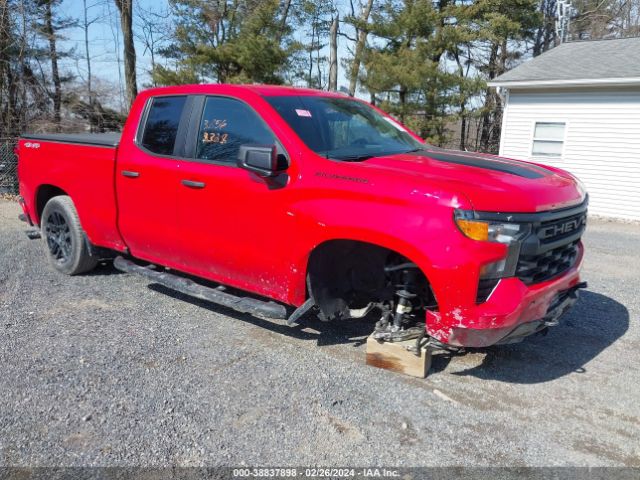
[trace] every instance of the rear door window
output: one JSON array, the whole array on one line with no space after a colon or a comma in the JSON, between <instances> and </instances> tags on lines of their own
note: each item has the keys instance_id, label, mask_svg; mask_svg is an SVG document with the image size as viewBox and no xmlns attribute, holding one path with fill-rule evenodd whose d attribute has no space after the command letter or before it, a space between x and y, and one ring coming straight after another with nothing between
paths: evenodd
<instances>
[{"instance_id":1,"label":"rear door window","mask_svg":"<svg viewBox=\"0 0 640 480\"><path fill-rule=\"evenodd\" d=\"M163 155L173 155L180 121L187 97L185 96L168 96L164 97L157 97L153 99L147 116L141 143L143 147L153 153Z\"/></svg>"},{"instance_id":2,"label":"rear door window","mask_svg":"<svg viewBox=\"0 0 640 480\"><path fill-rule=\"evenodd\" d=\"M224 97L208 97L205 103L198 134L196 154L196 159L235 164L237 160L240 145L272 145L276 143L274 135L254 110L242 101Z\"/></svg>"}]
</instances>

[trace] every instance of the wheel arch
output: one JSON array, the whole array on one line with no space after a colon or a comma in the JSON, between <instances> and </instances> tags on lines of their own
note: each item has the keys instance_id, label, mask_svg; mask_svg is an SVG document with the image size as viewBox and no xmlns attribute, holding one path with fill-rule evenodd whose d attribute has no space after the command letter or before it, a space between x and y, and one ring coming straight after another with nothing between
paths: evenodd
<instances>
[{"instance_id":1,"label":"wheel arch","mask_svg":"<svg viewBox=\"0 0 640 480\"><path fill-rule=\"evenodd\" d=\"M326 319L332 319L331 311L336 311L345 306L339 295L331 300L327 299L334 293L339 292L352 284L353 278L348 281L350 285L345 285L344 280L355 271L361 282L372 288L383 287L375 282L381 282L384 275L384 267L389 260L394 257L398 261L407 261L417 265L435 297L430 278L431 270L429 260L425 256L402 241L374 241L351 237L337 237L324 240L316 245L309 253L306 260L304 298L313 297Z\"/></svg>"},{"instance_id":2,"label":"wheel arch","mask_svg":"<svg viewBox=\"0 0 640 480\"><path fill-rule=\"evenodd\" d=\"M36 218L33 219L34 223L40 225L42 213L47 202L52 198L56 196L63 195L69 195L66 191L59 187L55 185L49 184L42 184L37 187L35 198L35 212Z\"/></svg>"}]
</instances>

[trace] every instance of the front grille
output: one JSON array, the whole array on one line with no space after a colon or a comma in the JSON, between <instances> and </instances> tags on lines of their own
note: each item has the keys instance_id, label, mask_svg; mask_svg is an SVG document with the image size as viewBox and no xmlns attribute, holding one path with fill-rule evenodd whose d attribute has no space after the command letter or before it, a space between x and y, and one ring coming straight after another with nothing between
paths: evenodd
<instances>
[{"instance_id":1,"label":"front grille","mask_svg":"<svg viewBox=\"0 0 640 480\"><path fill-rule=\"evenodd\" d=\"M528 285L550 280L562 274L574 266L578 258L581 238L586 226L588 195L581 204L566 208L533 213L479 212L474 213L476 219L493 222L525 224L529 233L510 249L505 268L506 276L519 278L522 282ZM480 279L475 302L481 303L489 297L494 286L489 280Z\"/></svg>"},{"instance_id":2,"label":"front grille","mask_svg":"<svg viewBox=\"0 0 640 480\"><path fill-rule=\"evenodd\" d=\"M575 240L568 244L557 247L540 254L528 255L521 255L516 268L516 276L526 284L533 284L549 280L561 274L569 269L575 264L578 254L578 248L579 240Z\"/></svg>"},{"instance_id":3,"label":"front grille","mask_svg":"<svg viewBox=\"0 0 640 480\"><path fill-rule=\"evenodd\" d=\"M580 239L586 227L587 209L587 199L582 205L560 211L545 212L541 213L539 219L533 218L531 234L523 241L517 263L515 275L526 284L533 284L553 279L565 272L575 265L578 255Z\"/></svg>"},{"instance_id":4,"label":"front grille","mask_svg":"<svg viewBox=\"0 0 640 480\"><path fill-rule=\"evenodd\" d=\"M550 221L542 222L536 229L536 234L540 241L541 245L547 245L551 243L556 243L563 239L571 238L582 232L586 223L586 212L582 212L577 214Z\"/></svg>"}]
</instances>

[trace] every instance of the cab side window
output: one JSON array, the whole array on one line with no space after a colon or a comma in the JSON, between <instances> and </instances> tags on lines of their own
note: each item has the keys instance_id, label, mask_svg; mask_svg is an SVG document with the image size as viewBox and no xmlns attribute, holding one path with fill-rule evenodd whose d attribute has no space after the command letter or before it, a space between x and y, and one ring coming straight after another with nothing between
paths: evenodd
<instances>
[{"instance_id":1,"label":"cab side window","mask_svg":"<svg viewBox=\"0 0 640 480\"><path fill-rule=\"evenodd\" d=\"M185 96L154 97L147 116L141 143L141 145L150 152L162 155L172 155L173 153L181 116L187 97Z\"/></svg>"},{"instance_id":2,"label":"cab side window","mask_svg":"<svg viewBox=\"0 0 640 480\"><path fill-rule=\"evenodd\" d=\"M235 164L237 160L240 145L273 145L276 141L275 137L253 109L241 101L223 97L208 97L205 102L203 113L200 123L196 152L196 158L205 160Z\"/></svg>"}]
</instances>

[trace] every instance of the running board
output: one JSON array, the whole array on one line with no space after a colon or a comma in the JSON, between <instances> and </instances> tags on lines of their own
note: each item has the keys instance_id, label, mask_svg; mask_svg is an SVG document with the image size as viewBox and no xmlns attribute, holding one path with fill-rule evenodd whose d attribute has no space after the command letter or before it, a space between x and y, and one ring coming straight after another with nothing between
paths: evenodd
<instances>
[{"instance_id":1,"label":"running board","mask_svg":"<svg viewBox=\"0 0 640 480\"><path fill-rule=\"evenodd\" d=\"M186 278L163 271L157 271L148 266L141 266L120 256L114 260L114 267L122 272L139 274L159 284L187 295L216 303L243 313L257 314L276 319L286 319L287 311L285 306L271 301L263 301L248 297L241 297L225 292L219 288L206 287Z\"/></svg>"}]
</instances>

